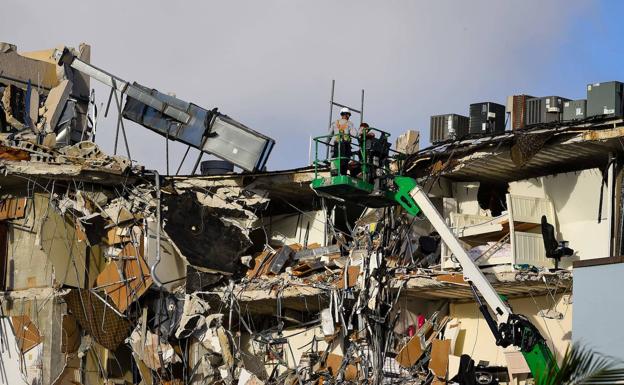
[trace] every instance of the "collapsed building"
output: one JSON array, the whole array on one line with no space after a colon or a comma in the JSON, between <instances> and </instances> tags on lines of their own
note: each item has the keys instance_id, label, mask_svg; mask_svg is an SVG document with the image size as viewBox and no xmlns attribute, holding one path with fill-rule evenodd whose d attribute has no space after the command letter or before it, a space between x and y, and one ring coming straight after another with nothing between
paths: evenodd
<instances>
[{"instance_id":1,"label":"collapsed building","mask_svg":"<svg viewBox=\"0 0 624 385\"><path fill-rule=\"evenodd\" d=\"M159 175L121 156L104 154L92 141L95 121L88 77L66 63L60 66L54 50L18 54L14 45L0 45L0 90L2 94L0 153L0 287L3 293L0 320L0 379L5 383L50 384L199 384L450 383L459 376L476 376L482 384L524 383L531 375L520 351L497 346L455 259L426 218L410 216L398 206L369 208L357 201L337 200L317 193L309 186L315 178L331 173L325 166L269 172L254 166L246 172L215 175ZM446 142L418 151L418 135L408 134L397 143L408 155L401 165L404 174L416 178L494 288L516 312L527 316L542 334L559 360L570 343L587 332L572 325L594 322L591 301L573 304L573 298L588 298L586 290L599 290L600 281L573 287L573 279L597 266L616 263L622 246L621 161L624 119L544 126ZM552 228L556 239L568 241L575 254L560 260L551 258L544 245L543 216ZM136 120L157 132L162 127L147 108L130 99L119 119ZM85 44L74 54L88 64L90 48Z\"/></svg>"}]
</instances>

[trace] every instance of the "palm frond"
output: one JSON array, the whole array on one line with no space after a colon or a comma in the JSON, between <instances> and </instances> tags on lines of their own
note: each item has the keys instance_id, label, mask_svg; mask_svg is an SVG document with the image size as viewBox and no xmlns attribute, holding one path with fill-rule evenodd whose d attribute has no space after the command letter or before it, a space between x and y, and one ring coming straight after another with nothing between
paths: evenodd
<instances>
[{"instance_id":1,"label":"palm frond","mask_svg":"<svg viewBox=\"0 0 624 385\"><path fill-rule=\"evenodd\" d=\"M624 362L620 360L595 352L590 348L575 344L568 348L564 356L560 367L550 369L547 375L536 378L537 385L601 385L624 384Z\"/></svg>"}]
</instances>

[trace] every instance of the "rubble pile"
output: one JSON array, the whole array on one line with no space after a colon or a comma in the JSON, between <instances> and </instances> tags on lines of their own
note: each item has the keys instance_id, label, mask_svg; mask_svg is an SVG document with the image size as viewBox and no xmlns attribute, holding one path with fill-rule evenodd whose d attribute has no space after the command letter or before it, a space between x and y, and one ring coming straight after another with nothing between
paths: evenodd
<instances>
[{"instance_id":1,"label":"rubble pile","mask_svg":"<svg viewBox=\"0 0 624 385\"><path fill-rule=\"evenodd\" d=\"M316 174L329 175L329 170L311 167L273 172L260 171L214 175L161 175L124 157L106 154L93 142L96 124L88 78L52 59L53 50L19 54L13 45L0 44L0 128L0 383L38 384L225 384L229 385L412 384L474 383L476 377L481 384L524 383L531 374L519 350L498 347L475 301L479 298L452 254L426 217L409 215L399 205L368 209L360 201L317 195L309 186ZM549 342L550 348L559 359L571 341L572 267L616 238L604 230L618 228L615 212L615 161L599 169L599 161L583 163L592 153L614 148L624 134L621 121L597 128L569 127L557 132L523 163L543 162L516 170L509 155L515 135L458 143L417 151L418 133L411 130L398 141L410 154L403 169L418 181L486 279L509 306L532 321ZM542 215L558 237L575 249L574 260L562 260L558 269L544 251ZM72 53L88 63L90 47L83 45ZM564 149L579 155L575 160L556 158ZM584 241L583 231L605 241ZM602 205L602 195L614 198Z\"/></svg>"},{"instance_id":2,"label":"rubble pile","mask_svg":"<svg viewBox=\"0 0 624 385\"><path fill-rule=\"evenodd\" d=\"M96 378L113 383L225 383L229 384L406 383L422 383L448 378L447 367L460 322L450 316L448 300L432 299L419 312L405 306L406 293L431 293L451 288L469 291L460 274L440 270L440 238L429 234L426 223L395 208L365 210L344 229L328 225L325 246L317 242L322 237L316 220L323 215L312 211L264 216L272 210L271 188L260 178L249 183L233 177L163 177L102 153L89 141L47 151L51 156L44 161L9 159L7 154L43 152L37 147L24 148L20 142L6 140L1 155L6 177L2 190L1 218L7 247L4 313L12 327L4 328L4 339L14 340L22 355L16 355L9 343L2 356L5 367L15 363L17 372L30 383L97 383ZM569 282L569 276L536 271L524 271L523 280L534 284L545 278L554 288ZM59 165L78 166L51 177L40 172L41 168ZM307 229L308 238L296 243L284 233ZM492 282L505 282L505 273L491 273ZM110 176L125 177L125 183L111 183Z\"/></svg>"}]
</instances>

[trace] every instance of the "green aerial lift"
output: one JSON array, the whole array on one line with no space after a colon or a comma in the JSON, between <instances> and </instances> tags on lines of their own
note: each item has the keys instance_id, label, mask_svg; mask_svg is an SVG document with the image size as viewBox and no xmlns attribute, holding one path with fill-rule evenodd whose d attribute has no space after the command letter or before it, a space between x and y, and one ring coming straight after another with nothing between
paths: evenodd
<instances>
[{"instance_id":1,"label":"green aerial lift","mask_svg":"<svg viewBox=\"0 0 624 385\"><path fill-rule=\"evenodd\" d=\"M315 178L310 185L318 194L336 197L342 200L352 200L369 207L381 207L399 204L409 215L422 215L427 218L462 266L464 278L470 286L481 311L496 340L497 345L503 347L514 346L520 349L534 377L541 377L558 372L558 368L555 358L544 338L537 329L525 316L514 313L506 302L502 300L485 276L469 256L428 197L414 179L391 172L389 166L393 161L401 170L401 162L404 157L398 153L376 162L370 163L371 154L367 153L366 136L355 147L360 155L357 159L343 156L339 153L325 159L319 159L319 145L329 145L331 137L326 136L315 137ZM354 164L359 163L358 167L362 172L351 176L340 163ZM332 169L330 177L320 176L320 168L328 166ZM387 140L389 134L381 130L371 129L379 133L382 140Z\"/></svg>"}]
</instances>

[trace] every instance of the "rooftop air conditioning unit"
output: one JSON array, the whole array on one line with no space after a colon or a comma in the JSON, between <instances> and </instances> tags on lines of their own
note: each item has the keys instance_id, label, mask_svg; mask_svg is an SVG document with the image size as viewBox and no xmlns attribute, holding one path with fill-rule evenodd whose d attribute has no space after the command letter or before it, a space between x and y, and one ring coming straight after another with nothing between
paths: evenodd
<instances>
[{"instance_id":1,"label":"rooftop air conditioning unit","mask_svg":"<svg viewBox=\"0 0 624 385\"><path fill-rule=\"evenodd\" d=\"M505 106L496 103L488 102L484 102L480 103L475 103L470 105L470 113L469 134L491 134L504 132L505 128Z\"/></svg>"},{"instance_id":2,"label":"rooftop air conditioning unit","mask_svg":"<svg viewBox=\"0 0 624 385\"><path fill-rule=\"evenodd\" d=\"M556 122L561 121L563 109L563 103L570 100L568 99L557 96L550 96L546 97L532 98L527 100L527 106L525 120L527 126L531 126Z\"/></svg>"},{"instance_id":3,"label":"rooftop air conditioning unit","mask_svg":"<svg viewBox=\"0 0 624 385\"><path fill-rule=\"evenodd\" d=\"M624 85L622 82L614 81L590 84L587 87L587 117L595 116L616 117L620 117L624 116Z\"/></svg>"},{"instance_id":4,"label":"rooftop air conditioning unit","mask_svg":"<svg viewBox=\"0 0 624 385\"><path fill-rule=\"evenodd\" d=\"M468 117L456 114L447 114L441 115L431 116L430 125L430 139L433 144L444 142L450 140L460 139L468 134L469 123L469 119Z\"/></svg>"},{"instance_id":5,"label":"rooftop air conditioning unit","mask_svg":"<svg viewBox=\"0 0 624 385\"><path fill-rule=\"evenodd\" d=\"M585 98L580 100L573 100L564 102L562 120L566 121L583 120L586 116L586 103L587 105Z\"/></svg>"}]
</instances>

